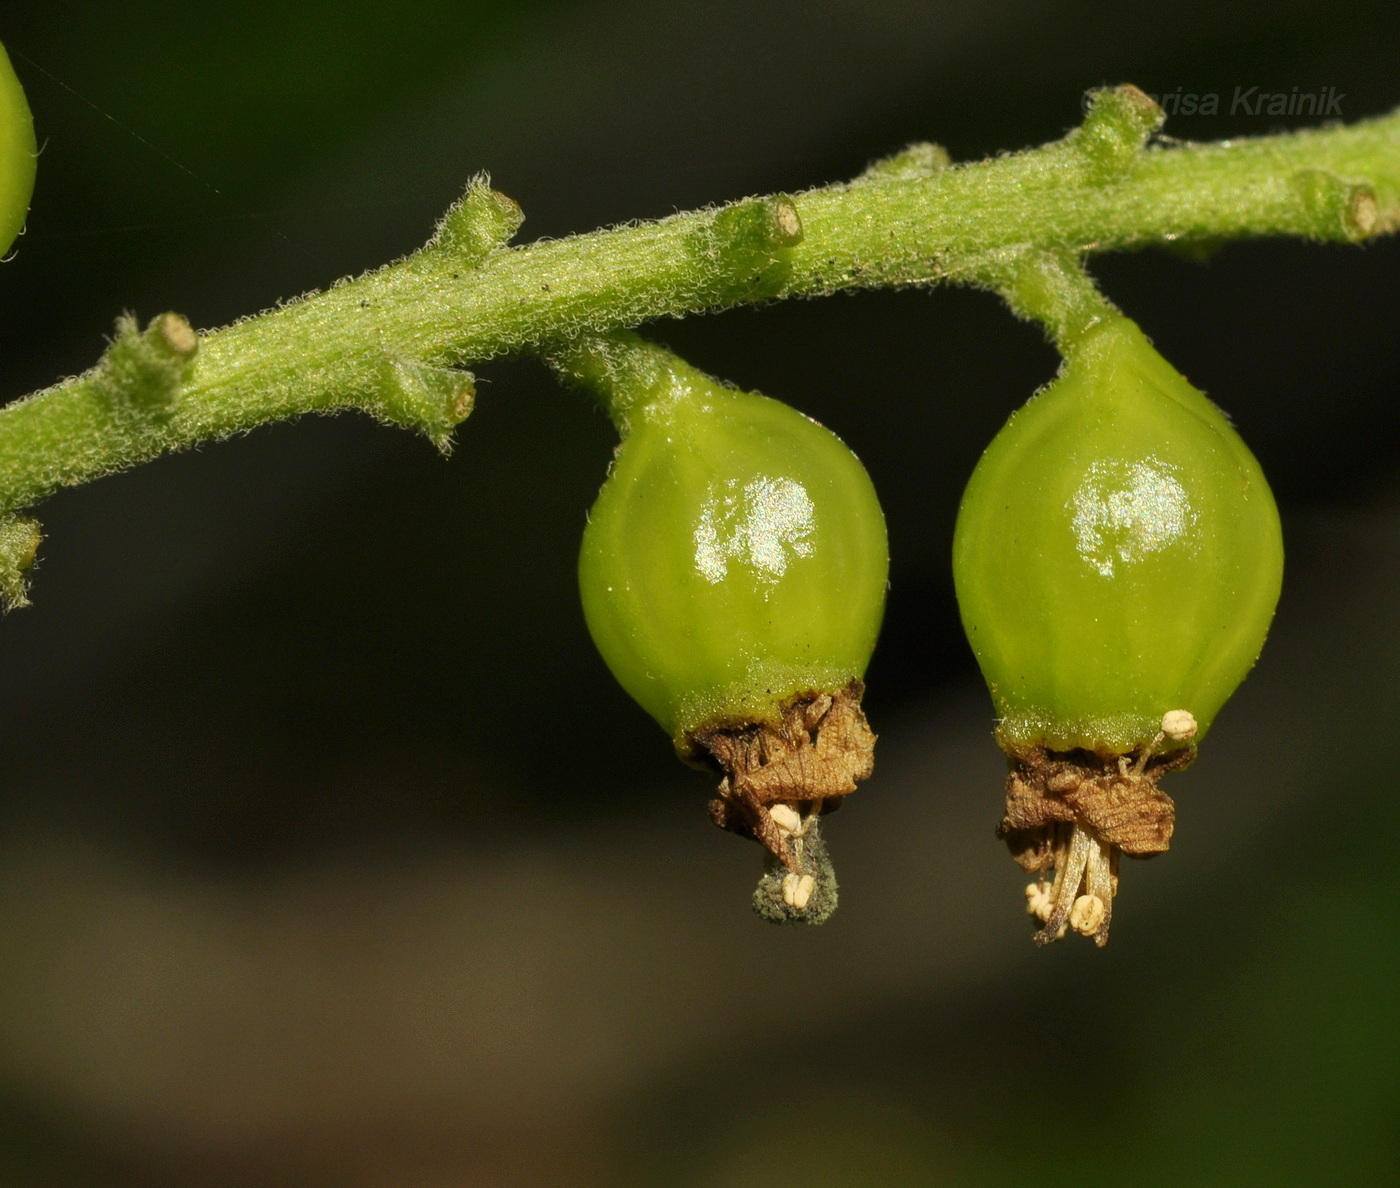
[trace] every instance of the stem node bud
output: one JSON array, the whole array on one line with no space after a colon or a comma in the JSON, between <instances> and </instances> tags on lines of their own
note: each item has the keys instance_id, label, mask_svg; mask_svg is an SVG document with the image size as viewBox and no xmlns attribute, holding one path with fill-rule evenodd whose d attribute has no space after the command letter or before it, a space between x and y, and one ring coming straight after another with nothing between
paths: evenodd
<instances>
[{"instance_id":1,"label":"stem node bud","mask_svg":"<svg viewBox=\"0 0 1400 1188\"><path fill-rule=\"evenodd\" d=\"M43 536L37 520L21 515L7 515L0 518L0 603L7 610L28 606L26 573L33 565Z\"/></svg>"},{"instance_id":2,"label":"stem node bud","mask_svg":"<svg viewBox=\"0 0 1400 1188\"><path fill-rule=\"evenodd\" d=\"M471 267L479 266L493 253L505 248L523 223L525 216L519 205L506 195L491 187L489 175L481 173L471 179L463 196L443 215L427 245L427 249L437 249L460 256Z\"/></svg>"},{"instance_id":3,"label":"stem node bud","mask_svg":"<svg viewBox=\"0 0 1400 1188\"><path fill-rule=\"evenodd\" d=\"M476 395L475 378L471 372L437 366L414 360L386 358L380 370L378 398L373 405L375 413L388 422L420 431L445 455L451 452L451 436L453 429L467 418L473 409Z\"/></svg>"},{"instance_id":4,"label":"stem node bud","mask_svg":"<svg viewBox=\"0 0 1400 1188\"><path fill-rule=\"evenodd\" d=\"M1322 170L1302 170L1292 175L1288 181L1301 202L1305 220L1303 232L1313 238L1324 241L1360 243L1375 233L1379 219L1378 207L1374 192L1369 186L1350 183L1332 173Z\"/></svg>"},{"instance_id":5,"label":"stem node bud","mask_svg":"<svg viewBox=\"0 0 1400 1188\"><path fill-rule=\"evenodd\" d=\"M804 237L801 218L794 200L784 194L767 198L746 200L720 210L707 226L701 227L692 239L693 251L715 273L714 300L718 306L777 294L792 274L790 249L801 243Z\"/></svg>"},{"instance_id":6,"label":"stem node bud","mask_svg":"<svg viewBox=\"0 0 1400 1188\"><path fill-rule=\"evenodd\" d=\"M1071 137L1072 145L1084 158L1093 179L1102 182L1114 181L1125 172L1153 134L1161 128L1165 118L1162 108L1150 96L1131 84L1091 91L1086 97L1086 114L1083 124Z\"/></svg>"},{"instance_id":7,"label":"stem node bud","mask_svg":"<svg viewBox=\"0 0 1400 1188\"><path fill-rule=\"evenodd\" d=\"M921 142L911 144L899 152L872 162L854 181L859 184L914 180L931 176L951 166L952 162L951 156L946 148L933 142Z\"/></svg>"},{"instance_id":8,"label":"stem node bud","mask_svg":"<svg viewBox=\"0 0 1400 1188\"><path fill-rule=\"evenodd\" d=\"M165 415L171 411L192 371L200 340L187 319L177 313L167 312L152 319L145 331L139 331L136 319L128 313L118 318L116 334L98 370L98 386L114 405L148 414Z\"/></svg>"}]
</instances>

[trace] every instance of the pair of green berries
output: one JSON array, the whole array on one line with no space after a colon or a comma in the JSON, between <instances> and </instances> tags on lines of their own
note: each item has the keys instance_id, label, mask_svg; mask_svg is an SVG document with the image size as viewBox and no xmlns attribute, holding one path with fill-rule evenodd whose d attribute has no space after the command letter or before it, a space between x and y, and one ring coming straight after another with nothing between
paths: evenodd
<instances>
[{"instance_id":1,"label":"pair of green berries","mask_svg":"<svg viewBox=\"0 0 1400 1188\"><path fill-rule=\"evenodd\" d=\"M1157 787L1160 777L1189 763L1219 709L1255 663L1270 622L1281 582L1282 550L1277 510L1259 465L1220 411L1167 364L1130 320L1114 314L1069 344L1059 376L1015 414L986 451L967 486L954 538L954 575L964 625L996 704L998 741L1011 761L1000 833L1023 868L1037 877L1026 893L1042 944L1074 929L1106 942L1120 854L1142 856L1166 850L1172 832L1173 804ZM760 841L767 855L754 906L770 920L821 922L836 905L836 887L818 824L871 770L873 737L860 710L861 680L878 635L888 571L885 525L870 479L856 457L829 431L777 401L726 387L630 336L597 349L602 364L567 369L605 391L624 437L585 530L579 577L585 616L598 648L619 682L668 731L682 757L721 775L710 815L717 824Z\"/></svg>"},{"instance_id":2,"label":"pair of green berries","mask_svg":"<svg viewBox=\"0 0 1400 1188\"><path fill-rule=\"evenodd\" d=\"M1218 410L1165 363L1130 321L1110 316L1067 345L1062 374L1009 422L986 452L968 486L956 532L953 567L964 624L997 706L999 742L1012 761L1000 834L1035 881L1026 890L1042 943L1073 929L1106 942L1120 854L1148 855L1168 848L1174 811L1157 781L1194 758L1195 744L1258 656L1280 588L1282 552L1276 509L1258 464ZM575 348L562 369L601 392L624 436L585 533L579 577L587 623L619 683L670 733L681 756L722 776L711 819L762 844L767 862L753 902L771 920L821 922L836 907L837 889L819 823L872 770L873 735L861 710L862 678L879 630L889 567L884 522L873 487L860 462L832 433L777 401L727 388L658 348L626 335ZM31 113L4 50L0 47L0 255L9 249L28 212L36 153Z\"/></svg>"}]
</instances>

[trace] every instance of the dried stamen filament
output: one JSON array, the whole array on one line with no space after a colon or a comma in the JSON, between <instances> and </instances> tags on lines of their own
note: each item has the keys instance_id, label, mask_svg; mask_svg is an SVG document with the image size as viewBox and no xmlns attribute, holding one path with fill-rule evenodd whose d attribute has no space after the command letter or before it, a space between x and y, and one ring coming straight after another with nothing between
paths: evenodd
<instances>
[{"instance_id":1,"label":"dried stamen filament","mask_svg":"<svg viewBox=\"0 0 1400 1188\"><path fill-rule=\"evenodd\" d=\"M1055 871L1053 883L1047 890L1042 882L1027 888L1032 913L1044 921L1034 940L1042 945L1061 939L1068 927L1085 936L1092 936L1099 947L1107 944L1116 879L1117 847L1101 842L1079 824L1056 826L1053 842L1052 861Z\"/></svg>"}]
</instances>

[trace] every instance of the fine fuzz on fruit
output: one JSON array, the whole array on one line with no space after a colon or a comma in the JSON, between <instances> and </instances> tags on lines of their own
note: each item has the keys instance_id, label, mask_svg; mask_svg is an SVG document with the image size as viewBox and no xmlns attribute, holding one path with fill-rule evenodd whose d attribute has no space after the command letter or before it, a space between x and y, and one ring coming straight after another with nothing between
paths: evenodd
<instances>
[{"instance_id":1,"label":"fine fuzz on fruit","mask_svg":"<svg viewBox=\"0 0 1400 1188\"><path fill-rule=\"evenodd\" d=\"M1264 642L1280 589L1283 551L1277 509L1258 463L1220 411L1167 364L1130 320L1114 316L1069 346L1060 376L1012 417L982 456L963 498L954 541L954 574L963 623L996 705L998 741L1011 759L1006 810L999 832L1035 883L1027 889L1030 912L1042 922L1037 941L1056 940L1068 926L1106 943L1120 854L1143 856L1167 850L1174 823L1173 803L1156 785L1163 774L1188 765L1221 707L1250 670Z\"/></svg>"},{"instance_id":2,"label":"fine fuzz on fruit","mask_svg":"<svg viewBox=\"0 0 1400 1188\"><path fill-rule=\"evenodd\" d=\"M717 770L722 780L710 814L717 825L760 841L770 858L754 904L768 919L819 922L835 907L835 887L817 821L871 771L873 738L860 707L863 676L882 616L888 564L883 516L868 476L851 451L828 430L778 401L728 388L656 348L636 343L626 371L637 391L627 395L623 443L589 518L580 557L580 585L585 616L595 643L620 684L663 726L687 761Z\"/></svg>"}]
</instances>

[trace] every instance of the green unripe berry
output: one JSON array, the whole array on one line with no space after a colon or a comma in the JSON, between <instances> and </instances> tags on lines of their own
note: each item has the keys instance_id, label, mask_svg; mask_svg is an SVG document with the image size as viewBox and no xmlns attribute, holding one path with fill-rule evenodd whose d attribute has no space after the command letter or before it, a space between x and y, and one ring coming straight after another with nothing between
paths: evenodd
<instances>
[{"instance_id":1,"label":"green unripe berry","mask_svg":"<svg viewBox=\"0 0 1400 1188\"><path fill-rule=\"evenodd\" d=\"M860 681L872 652L882 616L888 567L884 518L868 475L851 451L830 431L778 401L726 387L655 347L627 339L603 388L625 435L585 530L579 569L583 607L592 638L619 683L667 730L684 756L718 769L725 779L710 812L717 823L761 841L781 867L772 881L775 918L822 918L834 904L834 882L828 906L807 908L815 884L829 878L814 827L817 815L869 772L872 737L859 709Z\"/></svg>"},{"instance_id":2,"label":"green unripe berry","mask_svg":"<svg viewBox=\"0 0 1400 1188\"><path fill-rule=\"evenodd\" d=\"M4 49L0 45L0 256L7 252L24 224L33 188L37 153L32 117L22 88Z\"/></svg>"},{"instance_id":3,"label":"green unripe berry","mask_svg":"<svg viewBox=\"0 0 1400 1188\"><path fill-rule=\"evenodd\" d=\"M1059 378L1016 413L985 452L965 492L955 533L954 574L963 622L995 701L1001 737L1013 747L1081 748L1106 755L1128 753L1151 743L1169 710L1190 710L1202 735L1259 655L1272 617L1282 575L1282 545L1277 509L1257 461L1218 409L1167 364L1132 323L1121 318L1093 329L1072 352Z\"/></svg>"},{"instance_id":4,"label":"green unripe berry","mask_svg":"<svg viewBox=\"0 0 1400 1188\"><path fill-rule=\"evenodd\" d=\"M596 644L618 681L682 746L687 734L721 725L778 720L780 705L798 693L838 691L862 676L875 645L888 575L884 522L870 479L851 451L830 431L778 401L720 386L695 373L688 383L640 411L590 514L579 563L584 613Z\"/></svg>"},{"instance_id":5,"label":"green unripe berry","mask_svg":"<svg viewBox=\"0 0 1400 1188\"><path fill-rule=\"evenodd\" d=\"M996 705L999 742L1014 760L1003 832L1027 870L1063 869L1072 826L1105 849L1104 862L1122 852L1146 854L1166 849L1172 826L1172 805L1155 787L1161 773L1188 762L1221 707L1249 671L1262 647L1280 590L1283 552L1277 509L1259 464L1219 410L1166 363L1131 321L1116 315L1091 328L1070 346L1060 376L1012 417L982 457L965 492L954 539L954 574L963 623ZM1086 930L1106 940L1107 921Z\"/></svg>"}]
</instances>

